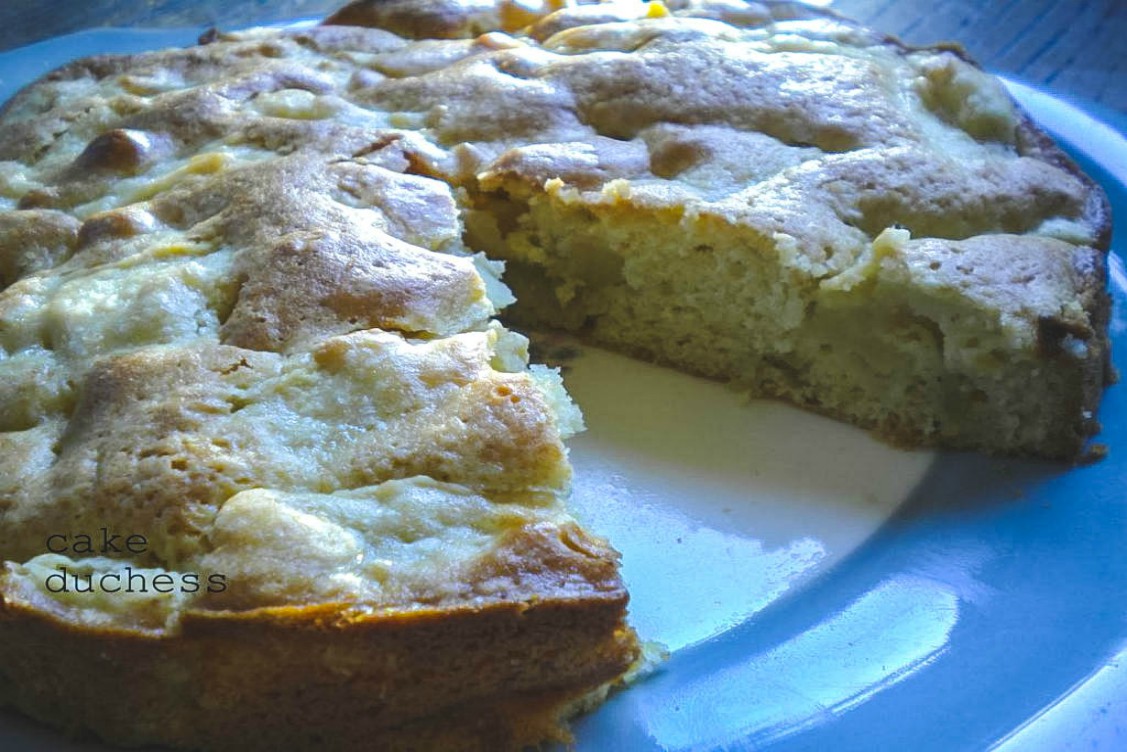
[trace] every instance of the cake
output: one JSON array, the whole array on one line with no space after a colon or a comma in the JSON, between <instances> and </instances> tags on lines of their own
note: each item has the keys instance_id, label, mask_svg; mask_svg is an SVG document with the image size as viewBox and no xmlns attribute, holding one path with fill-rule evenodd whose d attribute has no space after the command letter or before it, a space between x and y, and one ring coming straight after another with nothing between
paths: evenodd
<instances>
[{"instance_id":1,"label":"cake","mask_svg":"<svg viewBox=\"0 0 1127 752\"><path fill-rule=\"evenodd\" d=\"M1105 197L1016 107L998 81L977 69L957 48L912 49L841 19L791 3L717 2L637 4L571 6L532 22L513 48L468 57L408 80L394 76L366 90L361 101L428 114L427 128L443 144L465 144L466 236L469 246L508 262L506 279L520 301L513 318L525 326L563 328L595 343L738 385L759 396L774 397L863 426L893 443L1074 459L1086 453L1102 388L1109 381L1105 255L1111 226ZM422 4L369 2L346 7L335 20L382 25L404 35L427 28L452 36L530 20L479 2ZM497 108L486 91L507 90L515 107Z\"/></svg>"},{"instance_id":2,"label":"cake","mask_svg":"<svg viewBox=\"0 0 1127 752\"><path fill-rule=\"evenodd\" d=\"M849 421L893 442L1073 460L1084 455L1109 367L1105 260L1110 218L1102 195L1010 101L1002 87L952 48L911 49L827 13L788 3L632 2L536 8L513 2L356 2L315 28L206 34L198 47L74 61L23 90L0 112L0 700L53 724L120 743L207 749L515 749L568 737L566 719L624 681L643 662L614 548L569 513L566 439L583 426L556 370L529 363L528 342L514 327L546 327Z\"/></svg>"}]
</instances>

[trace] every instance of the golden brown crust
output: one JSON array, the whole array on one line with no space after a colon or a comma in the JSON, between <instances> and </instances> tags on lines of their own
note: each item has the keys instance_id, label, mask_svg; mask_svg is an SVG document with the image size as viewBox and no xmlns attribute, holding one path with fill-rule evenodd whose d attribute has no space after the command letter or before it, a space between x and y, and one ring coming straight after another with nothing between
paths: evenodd
<instances>
[{"instance_id":1,"label":"golden brown crust","mask_svg":"<svg viewBox=\"0 0 1127 752\"><path fill-rule=\"evenodd\" d=\"M377 2L350 3L324 20L325 25L382 28L408 39L445 39L468 38L493 30L502 28L500 9L502 5L492 0L442 0L438 2L420 3L409 0L381 0Z\"/></svg>"},{"instance_id":2,"label":"golden brown crust","mask_svg":"<svg viewBox=\"0 0 1127 752\"><path fill-rule=\"evenodd\" d=\"M1087 461L1092 458L1083 448L1089 438L1099 432L1100 426L1096 419L1094 406L1099 404L1103 388L1116 382L1118 378L1112 362L1108 328L1110 322L1112 301L1107 286L1106 252L1110 249L1112 233L1112 213L1108 197L1099 185L1089 176L1042 130L1023 112L1018 134L1018 148L1022 153L1058 167L1084 183L1088 188L1083 214L1084 223L1094 229L1094 248L1101 252L1077 255L1077 265L1083 268L1080 296L1085 310L1089 313L1094 342L1098 355L1082 378L1082 409L1091 415L1079 428L1075 442L1078 461ZM1053 318L1042 323L1039 331L1044 333L1042 346L1051 352L1057 349L1062 330L1067 332L1067 327ZM1102 457L1107 447L1092 447L1091 452Z\"/></svg>"},{"instance_id":3,"label":"golden brown crust","mask_svg":"<svg viewBox=\"0 0 1127 752\"><path fill-rule=\"evenodd\" d=\"M20 278L37 271L51 268L66 259L72 252L79 239L79 221L64 213L47 210L30 209L22 211L0 213L0 246L13 250L0 255L0 291Z\"/></svg>"},{"instance_id":4,"label":"golden brown crust","mask_svg":"<svg viewBox=\"0 0 1127 752\"><path fill-rule=\"evenodd\" d=\"M1016 149L1019 154L1033 158L1065 171L1083 183L1088 188L1083 216L1084 224L1094 230L1094 247L1105 251L1110 248L1112 219L1109 201L1102 188L1076 164L1044 130L1014 101L1018 121L1015 136ZM960 44L952 42L921 47L906 44L894 37L884 36L884 42L897 46L907 52L950 52L972 66L979 67L978 61ZM849 19L841 19L847 23Z\"/></svg>"},{"instance_id":5,"label":"golden brown crust","mask_svg":"<svg viewBox=\"0 0 1127 752\"><path fill-rule=\"evenodd\" d=\"M179 746L204 749L354 749L374 744L383 749L519 749L559 733L559 709L622 673L636 656L632 638L620 622L625 595L620 589L597 601L589 597L571 601L548 598L538 604L509 603L468 610L415 611L396 614L352 614L338 606L186 616L177 637L159 637L132 632L80 629L18 604L0 603L0 672L4 679L1 700L51 724L65 723L72 733L91 730L112 742L128 745L175 742ZM486 655L477 646L492 646Z\"/></svg>"}]
</instances>

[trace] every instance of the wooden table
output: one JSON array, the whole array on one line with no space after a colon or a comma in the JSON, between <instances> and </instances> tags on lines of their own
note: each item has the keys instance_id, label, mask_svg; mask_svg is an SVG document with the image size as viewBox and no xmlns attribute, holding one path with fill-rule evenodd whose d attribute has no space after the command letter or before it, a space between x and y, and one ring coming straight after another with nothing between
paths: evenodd
<instances>
[{"instance_id":1,"label":"wooden table","mask_svg":"<svg viewBox=\"0 0 1127 752\"><path fill-rule=\"evenodd\" d=\"M1067 96L1080 97L1127 114L1127 2L1123 0L903 0L839 0L830 7L915 45L953 39L964 45L978 61L993 72L1005 74Z\"/></svg>"},{"instance_id":2,"label":"wooden table","mask_svg":"<svg viewBox=\"0 0 1127 752\"><path fill-rule=\"evenodd\" d=\"M1070 97L1086 99L1127 114L1127 0L836 0L830 7L916 45L951 39L962 43L983 66ZM214 25L233 28L288 19L321 16L345 3L341 0L0 0L0 51L86 28L101 26L193 27Z\"/></svg>"}]
</instances>

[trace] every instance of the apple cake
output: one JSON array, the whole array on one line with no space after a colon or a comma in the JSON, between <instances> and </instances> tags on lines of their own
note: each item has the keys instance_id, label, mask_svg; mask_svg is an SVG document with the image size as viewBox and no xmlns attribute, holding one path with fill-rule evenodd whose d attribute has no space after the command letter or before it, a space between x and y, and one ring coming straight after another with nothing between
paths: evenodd
<instances>
[{"instance_id":1,"label":"apple cake","mask_svg":"<svg viewBox=\"0 0 1127 752\"><path fill-rule=\"evenodd\" d=\"M431 138L462 153L460 162L428 168L464 189L467 245L508 263L505 279L517 296L512 321L573 331L589 340L849 421L903 447L933 446L1074 460L1087 453L1102 389L1112 379L1107 338L1106 251L1110 241L1110 216L1105 197L1014 104L999 81L979 70L955 47L914 49L834 16L796 4L718 1L574 5L538 19L476 0L465 3L358 2L329 21L377 25L411 37L432 29L447 37L526 25L498 51L480 51L487 39L417 43L413 50L445 50L449 58L407 70L375 64L382 78L357 96L365 105L420 114Z\"/></svg>"},{"instance_id":2,"label":"apple cake","mask_svg":"<svg viewBox=\"0 0 1127 752\"><path fill-rule=\"evenodd\" d=\"M356 2L315 28L206 34L197 47L75 61L21 91L0 112L0 699L52 724L120 743L211 749L512 749L567 738L566 717L597 701L642 662L614 549L569 514L566 439L583 425L555 370L529 363L526 339L506 325L544 326L850 421L896 443L1077 459L1085 450L1109 368L1105 258L1110 220L1103 196L1013 104L1002 88L952 48L911 49L827 13L792 4L707 0L532 6L510 1Z\"/></svg>"}]
</instances>

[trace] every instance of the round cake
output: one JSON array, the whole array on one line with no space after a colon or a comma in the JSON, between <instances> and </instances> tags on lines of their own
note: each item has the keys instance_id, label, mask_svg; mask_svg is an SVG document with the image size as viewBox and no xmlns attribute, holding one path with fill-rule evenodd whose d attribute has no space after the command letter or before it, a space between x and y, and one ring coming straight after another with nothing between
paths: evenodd
<instances>
[{"instance_id":1,"label":"round cake","mask_svg":"<svg viewBox=\"0 0 1127 752\"><path fill-rule=\"evenodd\" d=\"M193 48L78 60L22 90L0 113L0 701L48 722L115 742L206 749L514 749L567 738L566 719L623 682L643 663L614 549L569 513L566 439L583 426L556 370L530 363L522 327L547 327L848 421L905 447L933 446L1074 460L1090 457L1101 390L1110 380L1105 256L1111 229L1104 195L1014 106L1002 87L953 48L912 49L825 12L795 4L704 0L530 6L515 2L356 2L315 28L208 34Z\"/></svg>"}]
</instances>

